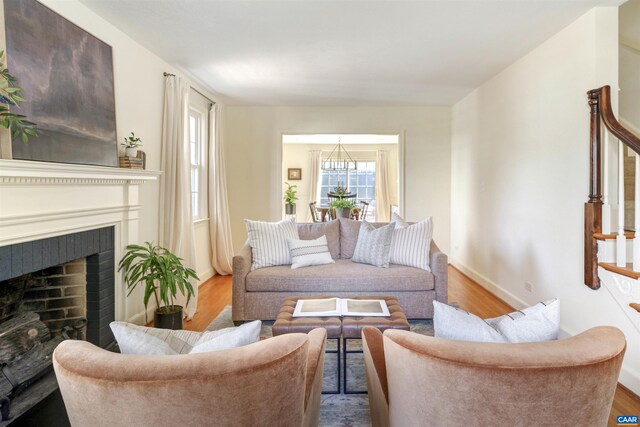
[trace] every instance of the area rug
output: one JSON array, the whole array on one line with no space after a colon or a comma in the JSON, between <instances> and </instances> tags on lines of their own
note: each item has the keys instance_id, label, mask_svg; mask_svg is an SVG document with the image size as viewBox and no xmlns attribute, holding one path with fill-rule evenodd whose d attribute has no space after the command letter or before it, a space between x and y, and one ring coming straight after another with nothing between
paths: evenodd
<instances>
[{"instance_id":1,"label":"area rug","mask_svg":"<svg viewBox=\"0 0 640 427\"><path fill-rule=\"evenodd\" d=\"M369 411L368 396L364 394L357 395L334 394L322 394L319 426L324 427L340 426L349 427L366 427L371 426ZM349 390L366 390L366 381L363 358L363 354L349 354L347 378ZM335 354L326 354L323 381L323 390L335 390L337 378L336 369L337 360ZM205 330L212 331L234 326L231 315L231 306L226 306L223 310L208 326ZM412 331L420 334L433 336L433 320L413 320L409 322ZM261 337L266 338L272 337L272 321L262 321ZM361 349L361 344L359 340L349 340L349 349ZM335 340L329 340L327 347L335 346Z\"/></svg>"}]
</instances>

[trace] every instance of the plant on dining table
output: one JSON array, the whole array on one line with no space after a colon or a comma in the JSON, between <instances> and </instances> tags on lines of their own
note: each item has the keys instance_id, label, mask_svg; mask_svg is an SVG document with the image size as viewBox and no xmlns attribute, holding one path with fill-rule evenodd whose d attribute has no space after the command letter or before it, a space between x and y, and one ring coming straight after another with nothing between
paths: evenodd
<instances>
[{"instance_id":1,"label":"plant on dining table","mask_svg":"<svg viewBox=\"0 0 640 427\"><path fill-rule=\"evenodd\" d=\"M351 214L351 210L355 208L355 204L352 200L346 199L340 199L329 202L329 206L335 210L338 217L349 218Z\"/></svg>"}]
</instances>

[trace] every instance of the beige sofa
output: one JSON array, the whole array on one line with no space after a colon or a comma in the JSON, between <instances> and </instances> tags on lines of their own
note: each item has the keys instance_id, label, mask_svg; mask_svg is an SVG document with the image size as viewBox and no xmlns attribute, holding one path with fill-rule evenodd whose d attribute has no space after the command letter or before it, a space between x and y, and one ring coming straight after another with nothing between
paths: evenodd
<instances>
[{"instance_id":1,"label":"beige sofa","mask_svg":"<svg viewBox=\"0 0 640 427\"><path fill-rule=\"evenodd\" d=\"M247 243L233 259L233 321L238 322L260 319L274 320L285 298L289 296L336 296L341 297L378 295L396 297L410 319L433 317L433 300L446 303L448 282L447 257L432 240L429 257L431 272L411 267L391 264L389 268L381 268L351 261L359 232L361 222L348 219L341 219L324 223L298 224L300 239L313 239L326 234L330 252L337 263L292 270L290 265L264 268L251 271L251 248ZM373 223L377 228L384 223Z\"/></svg>"},{"instance_id":2,"label":"beige sofa","mask_svg":"<svg viewBox=\"0 0 640 427\"><path fill-rule=\"evenodd\" d=\"M388 330L382 333L377 328L365 327L362 332L371 419L373 427L433 425L431 426L606 426L609 416L626 347L625 337L621 331L612 327L596 327L570 338L553 341L530 343L488 343L453 341L425 336L406 331Z\"/></svg>"}]
</instances>

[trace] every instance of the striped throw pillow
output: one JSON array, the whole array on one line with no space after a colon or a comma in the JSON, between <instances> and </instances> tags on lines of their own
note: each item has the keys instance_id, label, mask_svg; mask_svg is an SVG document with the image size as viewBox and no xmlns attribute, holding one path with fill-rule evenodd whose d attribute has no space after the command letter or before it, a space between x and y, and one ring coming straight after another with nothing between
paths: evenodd
<instances>
[{"instance_id":1,"label":"striped throw pillow","mask_svg":"<svg viewBox=\"0 0 640 427\"><path fill-rule=\"evenodd\" d=\"M390 257L390 263L414 267L430 271L429 260L429 251L433 232L432 217L411 225L407 224L399 215L393 212L392 219L392 223L396 223L391 244Z\"/></svg>"},{"instance_id":2,"label":"striped throw pillow","mask_svg":"<svg viewBox=\"0 0 640 427\"><path fill-rule=\"evenodd\" d=\"M390 249L395 225L391 223L376 229L374 226L366 221L362 221L360 228L356 245L351 261L358 263L370 264L378 267L389 268L389 261Z\"/></svg>"},{"instance_id":3,"label":"striped throw pillow","mask_svg":"<svg viewBox=\"0 0 640 427\"><path fill-rule=\"evenodd\" d=\"M122 354L155 355L163 355L188 354L196 343L201 339L203 333L184 330L173 330L153 328L135 325L130 323L119 321L110 322L110 326Z\"/></svg>"},{"instance_id":4,"label":"striped throw pillow","mask_svg":"<svg viewBox=\"0 0 640 427\"><path fill-rule=\"evenodd\" d=\"M210 332L196 332L184 330L175 330L161 329L135 325L126 322L116 321L110 323L110 327L115 337L122 354L151 355L169 355L210 352L243 346L259 341L261 326L261 321L256 321L246 323L238 327L232 327Z\"/></svg>"},{"instance_id":5,"label":"striped throw pillow","mask_svg":"<svg viewBox=\"0 0 640 427\"><path fill-rule=\"evenodd\" d=\"M252 249L252 263L251 270L273 266L283 265L287 265L291 264L291 259L289 249L286 238L299 239L298 230L295 222L292 218L277 222L270 222L245 220L245 224L247 231L249 244Z\"/></svg>"},{"instance_id":6,"label":"striped throw pillow","mask_svg":"<svg viewBox=\"0 0 640 427\"><path fill-rule=\"evenodd\" d=\"M320 265L335 263L330 254L326 236L325 235L313 240L300 240L287 238L292 264L291 268L294 269L307 266Z\"/></svg>"}]
</instances>

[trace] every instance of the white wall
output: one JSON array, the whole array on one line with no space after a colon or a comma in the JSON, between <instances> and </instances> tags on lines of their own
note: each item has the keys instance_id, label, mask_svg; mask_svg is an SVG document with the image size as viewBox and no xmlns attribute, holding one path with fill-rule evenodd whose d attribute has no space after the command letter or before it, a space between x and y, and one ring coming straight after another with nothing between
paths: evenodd
<instances>
[{"instance_id":1,"label":"white wall","mask_svg":"<svg viewBox=\"0 0 640 427\"><path fill-rule=\"evenodd\" d=\"M597 325L615 325L625 332L628 343L621 382L640 394L640 337L606 290L593 291L583 284L583 206L588 194L589 164L589 114L586 91L607 84L617 89L617 33L618 29L617 8L595 8L484 84L454 106L452 116L452 263L508 302L519 308L552 297L560 297L562 308L562 329L572 335ZM533 284L533 292L524 291L524 281Z\"/></svg>"},{"instance_id":2,"label":"white wall","mask_svg":"<svg viewBox=\"0 0 640 427\"><path fill-rule=\"evenodd\" d=\"M143 141L143 149L147 156L147 170L160 170L160 156L164 86L163 71L178 73L178 71L76 0L41 0L43 4L113 47L114 78L117 132L118 143L133 130ZM158 240L159 182L145 183L140 189L140 197L141 205L139 231L140 242ZM142 298L133 294L127 301L127 312L132 313L142 309ZM196 82L192 82L201 91L205 90ZM4 21L0 30L4 34ZM35 139L31 143L37 143Z\"/></svg>"},{"instance_id":3,"label":"white wall","mask_svg":"<svg viewBox=\"0 0 640 427\"><path fill-rule=\"evenodd\" d=\"M627 126L631 125L636 133L640 135L640 100L640 66L640 0L630 0L620 7L620 26L619 30L620 36L620 117L625 120Z\"/></svg>"},{"instance_id":4,"label":"white wall","mask_svg":"<svg viewBox=\"0 0 640 427\"><path fill-rule=\"evenodd\" d=\"M312 144L283 144L283 181L297 186L299 200L297 201L296 216L296 222L309 222L310 211L307 205L318 198L311 194L309 172L311 165L309 157L309 151L318 150L328 154L334 149L336 145ZM398 205L398 190L399 186L398 173L398 144L360 144L356 145L342 145L355 161L376 161L376 151L381 150L387 152L387 165L389 188L389 203ZM288 168L302 168L302 179L293 181L288 180ZM368 221L373 221L373 217L369 217ZM282 210L284 216L284 200Z\"/></svg>"},{"instance_id":5,"label":"white wall","mask_svg":"<svg viewBox=\"0 0 640 427\"><path fill-rule=\"evenodd\" d=\"M434 217L435 228L434 239L446 253L449 249L450 191L450 108L446 107L275 107L229 106L225 109L223 136L227 166L227 179L232 230L235 250L239 250L247 238L242 219L277 220L281 218L282 206L282 134L332 133L337 134L400 134L405 147L400 159L405 162L405 217L411 221L420 220L430 215Z\"/></svg>"}]
</instances>

